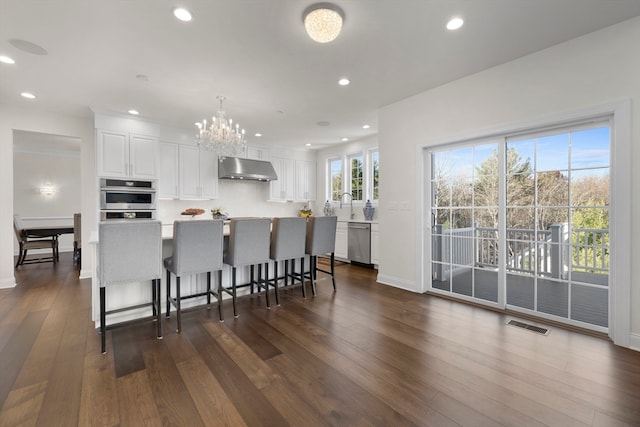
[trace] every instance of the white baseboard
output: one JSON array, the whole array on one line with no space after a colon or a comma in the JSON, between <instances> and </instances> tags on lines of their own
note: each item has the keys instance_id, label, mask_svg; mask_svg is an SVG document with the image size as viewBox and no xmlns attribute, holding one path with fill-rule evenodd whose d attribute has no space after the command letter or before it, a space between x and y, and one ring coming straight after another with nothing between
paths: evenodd
<instances>
[{"instance_id":1,"label":"white baseboard","mask_svg":"<svg viewBox=\"0 0 640 427\"><path fill-rule=\"evenodd\" d=\"M415 282L406 280L391 276L385 275L378 273L376 282L395 287L409 291L413 292L417 292L415 288L416 288Z\"/></svg>"},{"instance_id":2,"label":"white baseboard","mask_svg":"<svg viewBox=\"0 0 640 427\"><path fill-rule=\"evenodd\" d=\"M92 279L92 273L91 269L82 269L79 274L79 279Z\"/></svg>"},{"instance_id":3,"label":"white baseboard","mask_svg":"<svg viewBox=\"0 0 640 427\"><path fill-rule=\"evenodd\" d=\"M8 278L4 278L0 279L0 289L12 288L16 286L15 277L6 277Z\"/></svg>"},{"instance_id":4,"label":"white baseboard","mask_svg":"<svg viewBox=\"0 0 640 427\"><path fill-rule=\"evenodd\" d=\"M630 339L629 348L634 349L632 350L640 351L640 334L636 334L632 333L630 335Z\"/></svg>"}]
</instances>

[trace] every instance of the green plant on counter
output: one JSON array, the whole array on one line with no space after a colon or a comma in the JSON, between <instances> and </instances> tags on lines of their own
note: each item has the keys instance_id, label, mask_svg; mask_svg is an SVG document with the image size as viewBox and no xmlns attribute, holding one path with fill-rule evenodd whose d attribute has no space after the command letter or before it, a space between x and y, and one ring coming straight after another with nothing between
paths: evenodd
<instances>
[{"instance_id":1,"label":"green plant on counter","mask_svg":"<svg viewBox=\"0 0 640 427\"><path fill-rule=\"evenodd\" d=\"M224 212L223 209L224 208L214 208L216 209L211 209L211 213L213 218L216 219L225 219L228 217L228 213Z\"/></svg>"}]
</instances>

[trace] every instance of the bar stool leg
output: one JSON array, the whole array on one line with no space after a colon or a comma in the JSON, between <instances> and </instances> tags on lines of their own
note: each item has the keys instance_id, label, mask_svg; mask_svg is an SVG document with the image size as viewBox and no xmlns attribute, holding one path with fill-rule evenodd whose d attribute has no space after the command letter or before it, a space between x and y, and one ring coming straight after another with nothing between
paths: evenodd
<instances>
[{"instance_id":1,"label":"bar stool leg","mask_svg":"<svg viewBox=\"0 0 640 427\"><path fill-rule=\"evenodd\" d=\"M288 286L289 276L289 260L285 260L284 263L285 274L284 275L284 285L285 287Z\"/></svg>"},{"instance_id":2,"label":"bar stool leg","mask_svg":"<svg viewBox=\"0 0 640 427\"><path fill-rule=\"evenodd\" d=\"M161 291L160 293L161 287L161 278L157 278L155 283L156 295L156 299L154 303L157 307L157 313L156 317L157 327L157 339L162 339L163 337L162 331L161 310Z\"/></svg>"},{"instance_id":3,"label":"bar stool leg","mask_svg":"<svg viewBox=\"0 0 640 427\"><path fill-rule=\"evenodd\" d=\"M232 293L233 307L234 317L237 318L239 317L237 313L236 298L237 294L236 293L236 266L232 267Z\"/></svg>"},{"instance_id":4,"label":"bar stool leg","mask_svg":"<svg viewBox=\"0 0 640 427\"><path fill-rule=\"evenodd\" d=\"M106 354L106 312L105 308L106 304L106 291L104 286L100 286L100 324L101 344L101 348L102 354Z\"/></svg>"},{"instance_id":5,"label":"bar stool leg","mask_svg":"<svg viewBox=\"0 0 640 427\"><path fill-rule=\"evenodd\" d=\"M252 295L254 292L254 265L251 265L250 268L250 291Z\"/></svg>"},{"instance_id":6,"label":"bar stool leg","mask_svg":"<svg viewBox=\"0 0 640 427\"><path fill-rule=\"evenodd\" d=\"M316 270L317 264L316 266L317 261L316 256L311 256L310 263L311 263L310 270L311 282L312 296L316 297L316 289L315 284L316 274Z\"/></svg>"},{"instance_id":7,"label":"bar stool leg","mask_svg":"<svg viewBox=\"0 0 640 427\"><path fill-rule=\"evenodd\" d=\"M334 292L336 291L335 272L334 273L335 263L335 257L333 251L331 254L331 274Z\"/></svg>"},{"instance_id":8,"label":"bar stool leg","mask_svg":"<svg viewBox=\"0 0 640 427\"><path fill-rule=\"evenodd\" d=\"M303 299L306 299L306 285L304 271L304 255L301 259L301 267L300 280L302 288L302 293ZM294 267L295 265L295 259L294 261Z\"/></svg>"},{"instance_id":9,"label":"bar stool leg","mask_svg":"<svg viewBox=\"0 0 640 427\"><path fill-rule=\"evenodd\" d=\"M217 293L218 305L219 316L220 322L224 322L222 308L222 270L218 270L218 289Z\"/></svg>"},{"instance_id":10,"label":"bar stool leg","mask_svg":"<svg viewBox=\"0 0 640 427\"><path fill-rule=\"evenodd\" d=\"M157 317L157 312L159 308L160 307L156 305L157 296L155 279L153 279L151 284L152 292L152 314L154 318Z\"/></svg>"},{"instance_id":11,"label":"bar stool leg","mask_svg":"<svg viewBox=\"0 0 640 427\"><path fill-rule=\"evenodd\" d=\"M177 327L177 332L180 333L181 331L181 294L180 283L181 281L179 276L176 276L176 305Z\"/></svg>"},{"instance_id":12,"label":"bar stool leg","mask_svg":"<svg viewBox=\"0 0 640 427\"><path fill-rule=\"evenodd\" d=\"M211 300L211 272L207 272L207 310L210 310Z\"/></svg>"},{"instance_id":13,"label":"bar stool leg","mask_svg":"<svg viewBox=\"0 0 640 427\"><path fill-rule=\"evenodd\" d=\"M170 298L171 300L170 293L171 272L167 269L167 274L166 295L166 317L169 318L170 316L170 305L171 307Z\"/></svg>"},{"instance_id":14,"label":"bar stool leg","mask_svg":"<svg viewBox=\"0 0 640 427\"><path fill-rule=\"evenodd\" d=\"M262 276L262 264L258 264L258 284L259 288L263 284L264 284L266 299L267 309L271 309L269 296L268 267L268 263L266 263L265 266L265 272L266 274L264 278L264 280Z\"/></svg>"},{"instance_id":15,"label":"bar stool leg","mask_svg":"<svg viewBox=\"0 0 640 427\"><path fill-rule=\"evenodd\" d=\"M278 261L274 261L274 286L275 290L276 306L280 306L279 296L278 285ZM267 269L267 281L268 279L268 267ZM267 289L268 291L268 287L267 285Z\"/></svg>"}]
</instances>

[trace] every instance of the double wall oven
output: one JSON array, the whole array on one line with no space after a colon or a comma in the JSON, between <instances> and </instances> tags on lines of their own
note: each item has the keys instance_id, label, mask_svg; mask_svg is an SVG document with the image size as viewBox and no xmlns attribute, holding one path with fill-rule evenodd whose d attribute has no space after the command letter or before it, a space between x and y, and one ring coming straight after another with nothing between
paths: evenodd
<instances>
[{"instance_id":1,"label":"double wall oven","mask_svg":"<svg viewBox=\"0 0 640 427\"><path fill-rule=\"evenodd\" d=\"M120 179L100 178L100 220L106 220L123 219L127 220L142 219L155 219L156 215L156 205L155 201L156 195L155 181L128 180Z\"/></svg>"}]
</instances>

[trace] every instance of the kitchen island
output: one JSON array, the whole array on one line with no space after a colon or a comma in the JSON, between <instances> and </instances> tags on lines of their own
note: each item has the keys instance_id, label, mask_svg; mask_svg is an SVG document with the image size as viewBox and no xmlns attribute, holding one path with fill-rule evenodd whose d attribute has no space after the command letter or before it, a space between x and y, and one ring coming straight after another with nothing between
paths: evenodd
<instances>
[{"instance_id":1,"label":"kitchen island","mask_svg":"<svg viewBox=\"0 0 640 427\"><path fill-rule=\"evenodd\" d=\"M116 310L120 308L151 302L151 290L150 281L109 285L106 303L107 310ZM90 254L92 265L96 266L92 272L92 319L95 323L96 328L100 328L99 303L100 284L97 272L97 255L98 231L93 231L90 236ZM206 273L181 277L181 294L186 295L206 292ZM144 307L111 314L107 317L106 324L110 325L151 316L151 309ZM173 223L162 223L162 259L167 258L173 254ZM250 279L250 267L237 268L237 280L239 284L247 284ZM182 308L186 309L206 303L206 297L204 296L182 301ZM163 314L166 309L166 270L163 269L161 288L161 310ZM224 286L231 287L231 266L224 265L222 278ZM238 296L247 295L250 291L248 286L238 285ZM224 232L226 237L229 233L229 222L225 221ZM218 286L216 276L212 274L212 286ZM172 295L175 295L175 280L171 280ZM272 261L269 270L272 278L274 270ZM223 293L223 298L231 300L229 296ZM296 264L299 272L299 263ZM305 264L309 262L307 257ZM280 272L285 270L279 268ZM197 217L192 220L199 220Z\"/></svg>"}]
</instances>

